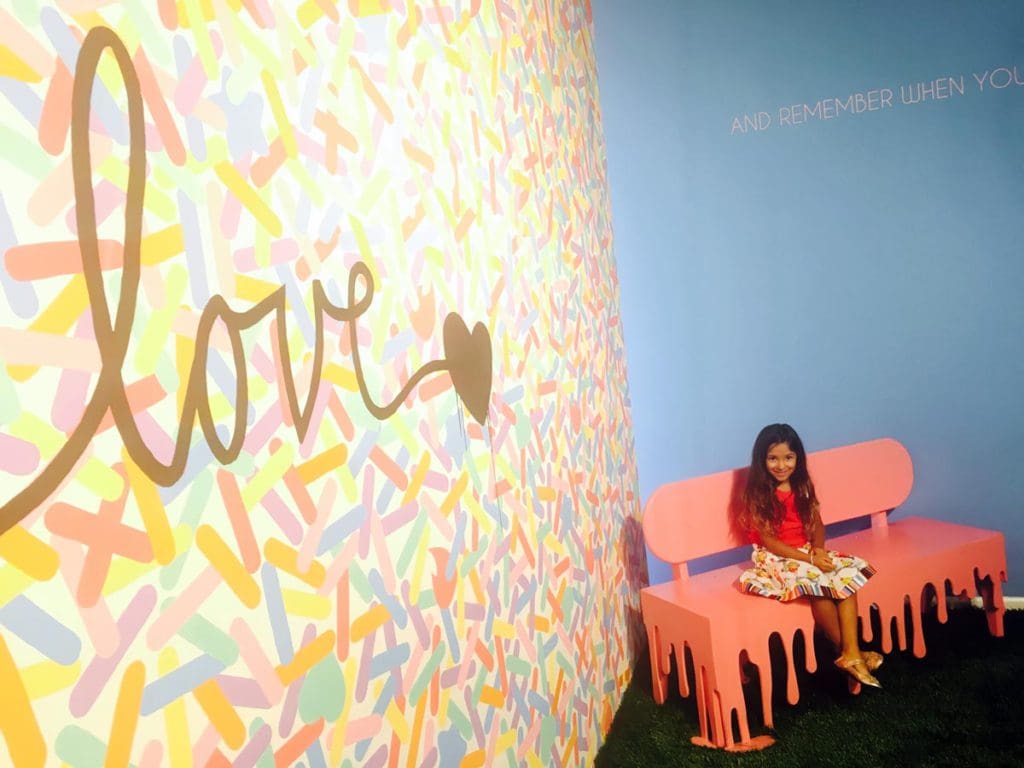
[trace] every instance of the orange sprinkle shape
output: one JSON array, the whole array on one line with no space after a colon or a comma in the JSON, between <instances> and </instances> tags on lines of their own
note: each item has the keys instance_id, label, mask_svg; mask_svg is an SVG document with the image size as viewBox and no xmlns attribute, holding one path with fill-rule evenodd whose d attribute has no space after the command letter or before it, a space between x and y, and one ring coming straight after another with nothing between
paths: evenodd
<instances>
[{"instance_id":1,"label":"orange sprinkle shape","mask_svg":"<svg viewBox=\"0 0 1024 768\"><path fill-rule=\"evenodd\" d=\"M315 741L320 737L324 727L324 720L322 717L316 721L303 727L278 750L274 754L275 768L282 768L293 765L310 746Z\"/></svg>"},{"instance_id":2,"label":"orange sprinkle shape","mask_svg":"<svg viewBox=\"0 0 1024 768\"><path fill-rule=\"evenodd\" d=\"M74 80L72 74L61 61L57 60L54 73L47 91L39 119L38 133L40 145L48 154L56 156L63 153L70 126L70 106Z\"/></svg>"},{"instance_id":3,"label":"orange sprinkle shape","mask_svg":"<svg viewBox=\"0 0 1024 768\"><path fill-rule=\"evenodd\" d=\"M246 733L245 727L236 710L231 704L215 679L211 679L196 688L193 693L214 727L231 749L238 749L244 744Z\"/></svg>"}]
</instances>

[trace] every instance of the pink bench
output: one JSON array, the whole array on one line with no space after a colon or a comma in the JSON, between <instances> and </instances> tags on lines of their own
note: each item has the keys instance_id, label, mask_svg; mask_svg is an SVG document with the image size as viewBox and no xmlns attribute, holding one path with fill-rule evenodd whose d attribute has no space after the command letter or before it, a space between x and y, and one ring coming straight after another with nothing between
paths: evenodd
<instances>
[{"instance_id":1,"label":"pink bench","mask_svg":"<svg viewBox=\"0 0 1024 768\"><path fill-rule=\"evenodd\" d=\"M747 470L740 469L667 484L657 489L646 503L642 525L647 544L655 556L673 565L674 580L641 590L641 607L649 643L654 697L664 703L672 655L676 658L681 696L690 695L684 664L684 647L692 654L701 735L693 743L730 749L754 749L763 744L751 739L741 683L741 656L759 668L764 723L772 727L769 637L778 632L787 658L787 700L793 705L799 697L792 651L797 631L804 633L808 671L816 670L812 636L813 620L807 602L783 603L742 593L735 582L750 561L688 576L687 561L746 544L734 521ZM932 585L938 593L938 619L946 621L945 582L950 581L954 592L973 594L979 582L991 634L1002 637L1004 607L1001 584L1006 580L1005 544L1002 533L918 517L889 522L886 514L907 499L914 479L910 456L902 445L888 438L808 454L808 466L820 500L823 520L828 524L871 515L871 528L827 540L828 547L857 554L876 566L878 572L858 594L863 640L871 642L870 606L876 605L882 619L881 646L885 653L892 651L891 621L895 619L900 650L908 647L903 607L908 599L912 608L914 656L922 657L926 651L920 623L926 586ZM738 734L733 734L733 714L738 722Z\"/></svg>"}]
</instances>

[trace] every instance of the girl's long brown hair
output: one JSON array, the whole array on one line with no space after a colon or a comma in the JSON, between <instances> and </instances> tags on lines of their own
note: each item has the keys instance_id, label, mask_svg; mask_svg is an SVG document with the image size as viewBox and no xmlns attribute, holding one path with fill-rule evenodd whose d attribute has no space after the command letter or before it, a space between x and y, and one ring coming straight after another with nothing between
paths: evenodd
<instances>
[{"instance_id":1,"label":"girl's long brown hair","mask_svg":"<svg viewBox=\"0 0 1024 768\"><path fill-rule=\"evenodd\" d=\"M776 481L767 470L766 461L769 450L778 443L786 443L797 457L796 467L789 480L795 499L796 507L808 539L812 538L819 503L806 464L806 452L800 437L789 424L772 424L763 428L758 435L752 448L751 463L743 496L743 505L740 511L740 522L745 530L776 532L784 514L784 506L776 497Z\"/></svg>"}]
</instances>

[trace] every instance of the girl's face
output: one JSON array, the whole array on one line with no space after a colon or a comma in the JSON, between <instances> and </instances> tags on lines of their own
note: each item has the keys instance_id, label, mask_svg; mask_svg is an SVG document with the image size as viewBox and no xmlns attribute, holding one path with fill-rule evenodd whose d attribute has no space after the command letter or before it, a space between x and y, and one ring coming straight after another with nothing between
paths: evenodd
<instances>
[{"instance_id":1,"label":"girl's face","mask_svg":"<svg viewBox=\"0 0 1024 768\"><path fill-rule=\"evenodd\" d=\"M769 473L783 490L788 489L788 482L797 466L797 455L786 442L773 444L769 449L766 458L766 467Z\"/></svg>"}]
</instances>

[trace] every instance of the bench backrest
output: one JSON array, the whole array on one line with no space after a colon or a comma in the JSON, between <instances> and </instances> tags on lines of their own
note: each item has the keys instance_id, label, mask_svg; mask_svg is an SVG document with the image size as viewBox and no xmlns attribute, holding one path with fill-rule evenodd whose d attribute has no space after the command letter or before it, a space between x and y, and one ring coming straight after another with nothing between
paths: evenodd
<instances>
[{"instance_id":1,"label":"bench backrest","mask_svg":"<svg viewBox=\"0 0 1024 768\"><path fill-rule=\"evenodd\" d=\"M664 484L652 494L645 505L642 525L646 542L652 553L660 559L673 565L677 577L686 577L685 563L693 558L719 553L748 543L745 533L739 529L736 518L749 469L745 468ZM884 525L886 512L900 505L909 495L914 480L910 455L898 441L886 438L816 452L808 454L808 468L820 502L822 519L827 524L875 514L872 524Z\"/></svg>"}]
</instances>

